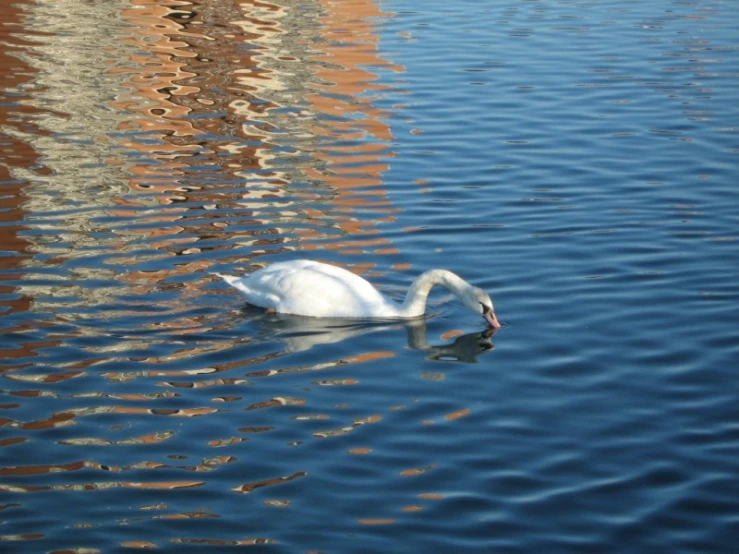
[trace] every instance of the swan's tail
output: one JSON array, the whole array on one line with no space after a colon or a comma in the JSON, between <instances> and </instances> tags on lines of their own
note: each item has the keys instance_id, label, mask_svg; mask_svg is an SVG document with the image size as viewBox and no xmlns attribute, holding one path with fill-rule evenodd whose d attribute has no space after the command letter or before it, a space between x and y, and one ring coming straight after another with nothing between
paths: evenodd
<instances>
[{"instance_id":1,"label":"swan's tail","mask_svg":"<svg viewBox=\"0 0 739 554\"><path fill-rule=\"evenodd\" d=\"M239 277L228 275L221 274L216 272L211 272L212 275L216 275L222 279L227 283L232 286L238 288L237 284L240 279Z\"/></svg>"},{"instance_id":2,"label":"swan's tail","mask_svg":"<svg viewBox=\"0 0 739 554\"><path fill-rule=\"evenodd\" d=\"M246 297L248 303L261 307L268 308L272 307L270 303L265 304L264 295L255 294L248 286L246 282L246 278L228 275L212 272L212 274L218 276L228 284L236 289ZM274 299L270 302L274 303Z\"/></svg>"}]
</instances>

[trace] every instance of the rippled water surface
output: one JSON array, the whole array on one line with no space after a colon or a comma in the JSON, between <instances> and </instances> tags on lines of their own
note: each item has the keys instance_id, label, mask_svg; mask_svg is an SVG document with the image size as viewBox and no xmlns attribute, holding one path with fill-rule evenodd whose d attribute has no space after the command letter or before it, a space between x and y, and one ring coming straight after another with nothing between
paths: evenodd
<instances>
[{"instance_id":1,"label":"rippled water surface","mask_svg":"<svg viewBox=\"0 0 739 554\"><path fill-rule=\"evenodd\" d=\"M625 552L736 553L739 530L739 246L739 3L729 0L550 1L194 0L2 0L0 8L0 546L2 552L219 552L231 546L270 552ZM483 322L444 292L433 293L425 323L399 324L321 320L266 314L210 273L245 273L272 262L308 257L336 264L363 275L396 300L420 271L445 266L492 293L505 328L487 338Z\"/></svg>"}]
</instances>

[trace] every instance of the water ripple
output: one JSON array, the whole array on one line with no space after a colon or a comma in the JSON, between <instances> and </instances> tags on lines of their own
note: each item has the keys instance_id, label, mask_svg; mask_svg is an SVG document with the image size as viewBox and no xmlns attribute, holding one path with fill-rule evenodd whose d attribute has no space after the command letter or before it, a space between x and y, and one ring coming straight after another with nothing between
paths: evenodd
<instances>
[{"instance_id":1,"label":"water ripple","mask_svg":"<svg viewBox=\"0 0 739 554\"><path fill-rule=\"evenodd\" d=\"M165 4L117 1L101 3L39 2L4 6L0 61L0 479L3 552L101 552L138 549L215 551L238 546L274 551L727 552L737 525L736 323L736 156L737 14L733 3L522 3L296 2ZM210 272L239 273L300 256L336 263L368 278L394 299L401 299L415 274L445 266L492 293L505 328L493 335L450 295L433 293L425 322L320 321L266 313L249 305Z\"/></svg>"}]
</instances>

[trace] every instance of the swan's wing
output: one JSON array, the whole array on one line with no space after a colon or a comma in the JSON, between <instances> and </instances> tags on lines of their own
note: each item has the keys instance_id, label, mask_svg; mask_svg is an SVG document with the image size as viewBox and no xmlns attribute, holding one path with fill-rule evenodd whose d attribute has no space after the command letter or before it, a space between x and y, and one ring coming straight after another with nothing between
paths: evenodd
<instances>
[{"instance_id":1,"label":"swan's wing","mask_svg":"<svg viewBox=\"0 0 739 554\"><path fill-rule=\"evenodd\" d=\"M272 308L282 313L321 317L397 317L397 310L372 285L362 278L344 269L322 263L305 260L297 260L289 262L278 262L245 278L221 276L230 284L242 292L250 303L261 307Z\"/></svg>"},{"instance_id":2,"label":"swan's wing","mask_svg":"<svg viewBox=\"0 0 739 554\"><path fill-rule=\"evenodd\" d=\"M298 260L293 260L281 262L276 262L271 264L265 268L259 270L259 273L277 273L290 270L312 269L319 268L322 266L333 267L323 263L305 259L296 259Z\"/></svg>"},{"instance_id":3,"label":"swan's wing","mask_svg":"<svg viewBox=\"0 0 739 554\"><path fill-rule=\"evenodd\" d=\"M292 276L297 272L304 270L316 265L324 265L310 260L294 260L285 262L278 262L244 277L239 277L214 273L242 293L250 304L263 308L279 310L281 303L285 300L286 290L285 278Z\"/></svg>"},{"instance_id":4,"label":"swan's wing","mask_svg":"<svg viewBox=\"0 0 739 554\"><path fill-rule=\"evenodd\" d=\"M264 290L269 289L271 293L279 296L279 302L276 308L278 312L319 317L376 317L378 309L386 304L384 299L372 285L360 277L344 269L314 262L294 267L283 267L271 272L257 276Z\"/></svg>"}]
</instances>

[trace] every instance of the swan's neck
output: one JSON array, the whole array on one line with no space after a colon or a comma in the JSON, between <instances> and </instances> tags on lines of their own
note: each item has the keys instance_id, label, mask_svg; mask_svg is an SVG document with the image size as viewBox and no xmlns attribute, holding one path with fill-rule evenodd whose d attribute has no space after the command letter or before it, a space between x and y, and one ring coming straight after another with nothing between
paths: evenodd
<instances>
[{"instance_id":1,"label":"swan's neck","mask_svg":"<svg viewBox=\"0 0 739 554\"><path fill-rule=\"evenodd\" d=\"M468 283L453 273L449 271L441 269L435 269L423 273L419 277L415 279L408 291L404 303L400 309L402 317L414 317L424 315L428 295L432 288L437 285L441 286L447 289L456 296L461 298L463 294L470 286Z\"/></svg>"}]
</instances>

